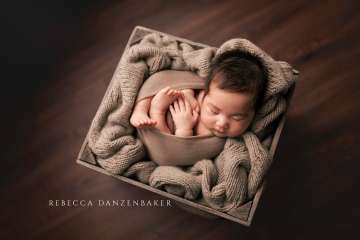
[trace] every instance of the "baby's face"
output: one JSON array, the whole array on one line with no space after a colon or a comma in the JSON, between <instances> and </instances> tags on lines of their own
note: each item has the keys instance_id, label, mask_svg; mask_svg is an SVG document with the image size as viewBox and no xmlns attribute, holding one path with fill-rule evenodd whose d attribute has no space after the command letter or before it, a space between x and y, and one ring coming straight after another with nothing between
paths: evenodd
<instances>
[{"instance_id":1,"label":"baby's face","mask_svg":"<svg viewBox=\"0 0 360 240\"><path fill-rule=\"evenodd\" d=\"M200 120L205 127L218 137L233 137L240 136L249 126L253 118L255 113L252 102L252 95L245 93L231 92L218 88L216 83L210 83L209 91L204 98L201 105L201 109Z\"/></svg>"}]
</instances>

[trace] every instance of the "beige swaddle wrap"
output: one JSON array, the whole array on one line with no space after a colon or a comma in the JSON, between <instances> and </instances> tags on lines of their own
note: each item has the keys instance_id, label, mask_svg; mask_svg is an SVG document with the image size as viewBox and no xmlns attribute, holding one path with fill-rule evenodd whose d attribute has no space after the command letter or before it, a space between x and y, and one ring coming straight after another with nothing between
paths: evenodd
<instances>
[{"instance_id":1,"label":"beige swaddle wrap","mask_svg":"<svg viewBox=\"0 0 360 240\"><path fill-rule=\"evenodd\" d=\"M195 201L201 200L214 209L236 216L236 210L246 202L252 200L262 183L263 178L271 164L272 157L268 150L270 142L269 138L264 139L264 132L285 112L287 104L284 96L295 80L292 67L285 62L276 61L265 52L246 39L233 39L224 43L218 48L206 47L198 49L193 47L186 43L180 42L164 34L152 33L142 38L140 42L130 47L124 54L116 70L108 90L94 118L88 134L88 143L91 150L95 155L97 163L108 172L134 178L141 182L184 198ZM159 166L154 162L145 160L146 150L142 142L134 135L134 130L129 121L139 90L146 79L154 73L168 69L194 72L201 77L206 77L209 73L210 64L213 58L232 50L239 50L252 55L260 60L264 67L268 77L268 84L262 105L248 131L238 138L227 138L223 150L214 160L204 159L197 161L193 166L184 168L176 166Z\"/></svg>"},{"instance_id":2,"label":"beige swaddle wrap","mask_svg":"<svg viewBox=\"0 0 360 240\"><path fill-rule=\"evenodd\" d=\"M138 135L146 147L150 159L160 165L176 165L180 166L193 165L198 161L204 159L211 159L217 156L223 149L225 142L225 138L221 138L214 136L199 136L181 137L164 133L154 128L146 128L142 129L137 129ZM188 71L184 71L164 70L156 73L152 75L145 81L140 90L137 99L138 102L145 98L155 95L160 90L167 86L169 86L174 89L184 89L188 88L193 89L204 89L205 84L204 79L193 73ZM171 123L170 114L167 114L168 125L171 131L174 132L173 125Z\"/></svg>"}]
</instances>

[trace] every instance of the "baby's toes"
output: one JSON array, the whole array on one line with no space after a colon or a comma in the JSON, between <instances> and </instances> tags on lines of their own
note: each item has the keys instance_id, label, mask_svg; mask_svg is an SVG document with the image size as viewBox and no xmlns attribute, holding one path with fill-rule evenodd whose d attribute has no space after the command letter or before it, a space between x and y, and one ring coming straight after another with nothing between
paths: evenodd
<instances>
[{"instance_id":1,"label":"baby's toes","mask_svg":"<svg viewBox=\"0 0 360 240\"><path fill-rule=\"evenodd\" d=\"M139 127L141 124L142 120L140 119L138 119L134 121L134 124L137 126L135 127Z\"/></svg>"},{"instance_id":2,"label":"baby's toes","mask_svg":"<svg viewBox=\"0 0 360 240\"><path fill-rule=\"evenodd\" d=\"M153 121L149 119L146 121L146 125L151 126L153 123Z\"/></svg>"},{"instance_id":3,"label":"baby's toes","mask_svg":"<svg viewBox=\"0 0 360 240\"><path fill-rule=\"evenodd\" d=\"M143 127L144 123L144 120L139 120L138 123L139 127Z\"/></svg>"},{"instance_id":4,"label":"baby's toes","mask_svg":"<svg viewBox=\"0 0 360 240\"><path fill-rule=\"evenodd\" d=\"M140 120L138 121L137 122L137 127L142 127L142 123L143 124L141 120Z\"/></svg>"},{"instance_id":5,"label":"baby's toes","mask_svg":"<svg viewBox=\"0 0 360 240\"><path fill-rule=\"evenodd\" d=\"M139 127L142 128L151 127L155 125L156 123L156 121L155 120L147 119L143 119L145 120L141 120L140 123Z\"/></svg>"}]
</instances>

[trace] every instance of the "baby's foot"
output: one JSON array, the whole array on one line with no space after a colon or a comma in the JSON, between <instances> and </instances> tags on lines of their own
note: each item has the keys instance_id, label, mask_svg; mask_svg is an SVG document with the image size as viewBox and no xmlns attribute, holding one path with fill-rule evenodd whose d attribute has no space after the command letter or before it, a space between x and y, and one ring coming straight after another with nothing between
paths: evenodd
<instances>
[{"instance_id":1,"label":"baby's foot","mask_svg":"<svg viewBox=\"0 0 360 240\"><path fill-rule=\"evenodd\" d=\"M149 118L149 116L145 113L144 112L140 112L134 111L134 112L131 117L130 120L131 125L137 128L153 127L156 125L156 121Z\"/></svg>"},{"instance_id":2,"label":"baby's foot","mask_svg":"<svg viewBox=\"0 0 360 240\"><path fill-rule=\"evenodd\" d=\"M151 102L150 115L150 117L152 113L166 113L170 105L171 104L177 99L184 96L181 90L171 89L170 87L166 87L162 89L154 96L154 97Z\"/></svg>"},{"instance_id":3,"label":"baby's foot","mask_svg":"<svg viewBox=\"0 0 360 240\"><path fill-rule=\"evenodd\" d=\"M156 125L156 121L149 118L149 119L144 120L140 120L139 123L139 128L154 127Z\"/></svg>"},{"instance_id":4,"label":"baby's foot","mask_svg":"<svg viewBox=\"0 0 360 240\"><path fill-rule=\"evenodd\" d=\"M183 92L184 96L186 99L190 104L191 108L197 112L201 111L200 110L200 108L197 100L194 95L194 90L190 89L184 89L183 91L182 89L182 94Z\"/></svg>"}]
</instances>

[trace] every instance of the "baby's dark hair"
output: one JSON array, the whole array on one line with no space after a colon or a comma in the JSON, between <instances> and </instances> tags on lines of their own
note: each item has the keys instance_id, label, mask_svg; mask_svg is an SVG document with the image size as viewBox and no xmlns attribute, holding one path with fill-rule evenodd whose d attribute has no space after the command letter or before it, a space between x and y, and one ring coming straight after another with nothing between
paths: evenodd
<instances>
[{"instance_id":1,"label":"baby's dark hair","mask_svg":"<svg viewBox=\"0 0 360 240\"><path fill-rule=\"evenodd\" d=\"M221 89L233 92L249 93L254 95L253 103L256 111L260 108L266 87L267 78L266 73L261 62L255 57L247 53L242 52L238 50L234 50L226 52L213 60L210 67L210 73L206 80L205 91L209 91L210 84L219 73L221 76L216 79L217 86Z\"/></svg>"}]
</instances>

